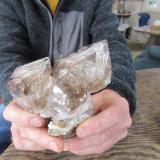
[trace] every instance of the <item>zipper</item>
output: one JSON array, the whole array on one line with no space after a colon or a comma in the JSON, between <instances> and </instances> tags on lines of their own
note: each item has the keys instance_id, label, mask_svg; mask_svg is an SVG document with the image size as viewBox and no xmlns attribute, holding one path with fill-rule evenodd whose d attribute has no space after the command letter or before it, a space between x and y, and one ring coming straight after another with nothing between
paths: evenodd
<instances>
[{"instance_id":1,"label":"zipper","mask_svg":"<svg viewBox=\"0 0 160 160\"><path fill-rule=\"evenodd\" d=\"M63 2L63 0L59 0L57 8L55 12L52 24L53 28L52 26L52 50L49 55L51 61L51 65L53 68L54 62L54 55L53 51L54 51L53 45L55 42L53 37L55 36L53 36L54 32L54 28L57 16L58 13L60 9Z\"/></svg>"},{"instance_id":2,"label":"zipper","mask_svg":"<svg viewBox=\"0 0 160 160\"><path fill-rule=\"evenodd\" d=\"M51 54L52 56L53 46L53 20L52 15L50 11L48 9L41 1L41 0L36 1L38 2L41 7L45 10L46 10L47 13L49 18L50 26L50 34L49 47L49 53L48 53L51 63L52 61L52 60L50 56Z\"/></svg>"},{"instance_id":3,"label":"zipper","mask_svg":"<svg viewBox=\"0 0 160 160\"><path fill-rule=\"evenodd\" d=\"M49 10L41 1L42 0L37 0L37 1L42 8L43 6L44 11L45 9L49 17L50 27L50 33L49 48L49 55L48 53L49 57L49 58L51 62L51 66L53 67L54 59L53 46L54 42L53 35L54 31L53 33L54 29L54 25L56 20L57 14L58 13L63 2L63 0L60 0L58 4L58 6L55 13L54 17L52 19L52 14Z\"/></svg>"}]
</instances>

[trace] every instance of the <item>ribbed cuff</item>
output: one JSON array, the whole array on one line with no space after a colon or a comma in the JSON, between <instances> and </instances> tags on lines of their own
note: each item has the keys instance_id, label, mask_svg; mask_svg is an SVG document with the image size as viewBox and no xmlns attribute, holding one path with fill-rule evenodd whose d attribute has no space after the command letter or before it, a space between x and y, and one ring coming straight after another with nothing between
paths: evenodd
<instances>
[{"instance_id":1,"label":"ribbed cuff","mask_svg":"<svg viewBox=\"0 0 160 160\"><path fill-rule=\"evenodd\" d=\"M116 82L112 82L105 88L110 89L116 92L126 99L127 100L129 104L129 108L131 117L132 117L136 109L136 98L135 91L133 91L124 85Z\"/></svg>"}]
</instances>

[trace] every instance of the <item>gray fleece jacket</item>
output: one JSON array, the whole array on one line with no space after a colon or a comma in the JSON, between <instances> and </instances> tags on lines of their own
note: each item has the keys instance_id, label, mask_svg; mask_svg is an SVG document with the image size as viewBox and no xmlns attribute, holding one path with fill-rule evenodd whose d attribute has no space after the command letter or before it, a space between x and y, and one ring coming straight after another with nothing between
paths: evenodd
<instances>
[{"instance_id":1,"label":"gray fleece jacket","mask_svg":"<svg viewBox=\"0 0 160 160\"><path fill-rule=\"evenodd\" d=\"M7 88L7 83L10 76L16 67L47 56L50 56L54 63L54 47L56 43L54 39L53 31L55 19L56 16L52 16L48 6L47 5L45 0L0 0L0 92L5 104L8 104L11 99L10 95ZM125 39L117 29L118 27L118 21L115 15L112 14L112 0L64 0L59 3L57 14L62 11L66 13L73 11L78 11L83 13L83 40L82 45L88 45L95 42L106 39L108 40L113 70L112 77L112 82L107 88L114 90L127 99L130 105L130 111L131 115L134 113L136 104L135 91L135 76L133 64L130 52L127 46Z\"/></svg>"}]
</instances>

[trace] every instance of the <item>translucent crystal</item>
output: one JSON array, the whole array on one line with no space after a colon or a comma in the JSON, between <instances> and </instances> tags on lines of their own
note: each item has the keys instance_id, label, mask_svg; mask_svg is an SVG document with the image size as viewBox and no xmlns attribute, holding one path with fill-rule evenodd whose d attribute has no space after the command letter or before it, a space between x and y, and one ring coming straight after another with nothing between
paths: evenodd
<instances>
[{"instance_id":1,"label":"translucent crystal","mask_svg":"<svg viewBox=\"0 0 160 160\"><path fill-rule=\"evenodd\" d=\"M111 63L110 59L108 46L107 41L101 41L87 47L84 47L77 52L70 55L55 62L55 63L52 69L49 58L44 58L17 68L12 75L8 85L10 92L14 98L17 98L17 103L28 111L34 113L39 113L42 117L47 118L52 118L48 126L49 130L49 134L53 136L60 136L69 137L75 133L75 128L84 121L92 115L92 111L91 94L99 91L103 89L110 83L111 79Z\"/></svg>"}]
</instances>

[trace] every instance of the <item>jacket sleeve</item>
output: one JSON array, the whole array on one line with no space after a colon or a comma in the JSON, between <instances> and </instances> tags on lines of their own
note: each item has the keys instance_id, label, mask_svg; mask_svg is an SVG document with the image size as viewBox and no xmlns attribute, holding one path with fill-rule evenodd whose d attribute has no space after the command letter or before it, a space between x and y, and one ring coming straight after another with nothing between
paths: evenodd
<instances>
[{"instance_id":1,"label":"jacket sleeve","mask_svg":"<svg viewBox=\"0 0 160 160\"><path fill-rule=\"evenodd\" d=\"M95 12L95 19L92 24L91 30L92 42L94 42L102 40L107 39L109 45L110 53L112 64L112 79L111 83L107 88L111 89L117 92L122 96L128 100L130 107L130 114L133 115L136 106L135 85L135 73L132 58L130 51L127 46L125 39L118 30L118 22L117 18L112 12L112 0L101 0L98 5L97 9Z\"/></svg>"},{"instance_id":2,"label":"jacket sleeve","mask_svg":"<svg viewBox=\"0 0 160 160\"><path fill-rule=\"evenodd\" d=\"M30 45L29 47L29 42L27 37L27 33L26 29L22 23L21 19L17 11L16 12L16 7L10 5L8 0L0 0L0 93L3 99L5 105L7 105L10 101L12 99L8 91L7 87L7 83L10 76L16 67L17 67L24 64L29 62L30 61L31 53L32 51ZM16 3L14 4L20 5L20 0ZM21 8L23 7L18 6Z\"/></svg>"}]
</instances>

